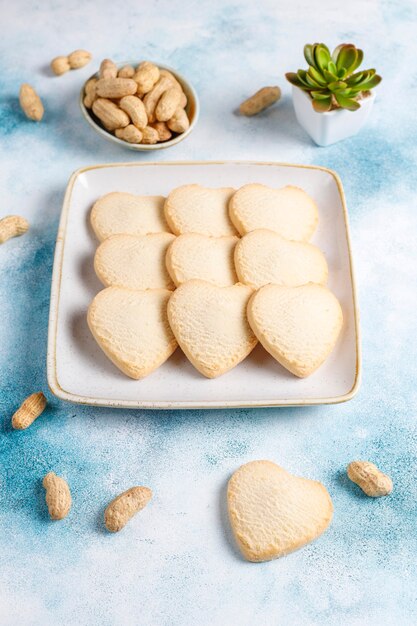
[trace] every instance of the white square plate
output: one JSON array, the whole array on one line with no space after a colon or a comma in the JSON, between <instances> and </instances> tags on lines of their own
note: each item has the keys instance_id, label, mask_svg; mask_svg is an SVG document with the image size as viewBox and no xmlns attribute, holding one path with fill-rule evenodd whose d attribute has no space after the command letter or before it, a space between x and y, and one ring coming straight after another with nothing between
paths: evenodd
<instances>
[{"instance_id":1,"label":"white square plate","mask_svg":"<svg viewBox=\"0 0 417 626\"><path fill-rule=\"evenodd\" d=\"M72 175L67 188L57 239L52 284L48 347L48 382L52 393L64 400L94 405L131 408L217 408L325 404L341 402L351 399L360 385L360 347L358 317L345 201L341 182L334 172L320 167L250 162L204 162L174 163L160 162L99 165L78 170ZM287 184L300 186L316 200L319 208L319 226L313 240L325 253L329 266L329 287L340 300L344 314L344 327L334 351L319 370L306 379L299 379L287 372L258 345L249 357L231 371L216 379L206 379L195 370L179 349L167 362L145 379L138 381L130 380L110 362L95 342L87 326L86 311L95 294L102 288L93 271L93 257L97 244L89 226L89 211L98 197L112 191L122 191L138 194L166 195L175 187L189 183L198 183L210 187L239 187L252 181L278 188Z\"/></svg>"}]
</instances>

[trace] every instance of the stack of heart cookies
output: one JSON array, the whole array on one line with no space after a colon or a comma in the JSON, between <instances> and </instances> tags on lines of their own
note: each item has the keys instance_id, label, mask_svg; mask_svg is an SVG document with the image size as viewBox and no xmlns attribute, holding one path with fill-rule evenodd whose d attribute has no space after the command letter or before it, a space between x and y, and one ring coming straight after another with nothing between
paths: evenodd
<instances>
[{"instance_id":1,"label":"stack of heart cookies","mask_svg":"<svg viewBox=\"0 0 417 626\"><path fill-rule=\"evenodd\" d=\"M323 363L334 348L342 327L343 317L339 301L327 287L328 265L321 250L309 242L318 224L318 209L312 198L302 189L291 186L275 189L259 184L247 184L237 190L230 188L213 189L191 184L176 188L167 196L135 196L129 193L115 192L105 195L94 204L91 214L91 225L100 242L93 261L96 274L106 288L95 297L88 310L89 327L98 344L118 368L134 379L144 378L167 360L179 345L191 363L206 377L214 378L230 370L246 358L258 342L285 368L298 377L309 376Z\"/></svg>"}]
</instances>

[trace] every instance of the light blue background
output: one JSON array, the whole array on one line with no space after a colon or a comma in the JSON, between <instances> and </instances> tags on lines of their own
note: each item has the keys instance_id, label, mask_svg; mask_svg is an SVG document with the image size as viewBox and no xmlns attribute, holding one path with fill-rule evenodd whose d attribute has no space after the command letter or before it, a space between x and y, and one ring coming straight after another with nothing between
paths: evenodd
<instances>
[{"instance_id":1,"label":"light blue background","mask_svg":"<svg viewBox=\"0 0 417 626\"><path fill-rule=\"evenodd\" d=\"M0 214L22 214L32 223L29 233L0 247L0 413L0 624L5 625L220 625L358 625L411 624L417 621L416 561L417 251L416 163L417 119L416 46L417 6L413 0L281 1L276 0L187 2L177 0L106 2L1 1L1 197ZM251 159L320 164L337 170L344 184L350 213L360 301L363 342L363 385L356 399L344 405L297 409L167 412L101 410L61 403L50 396L46 413L26 432L11 432L9 419L23 398L34 391L47 389L45 366L50 282L55 236L66 183L72 171L84 165L120 160ZM176 148L145 156L117 148L94 134L81 117L77 102L80 85L106 55L117 60L148 58L174 66L193 82L201 99L201 118L193 134ZM317 542L279 561L262 564L245 563L234 548L225 514L225 485L232 471L245 461L268 458L298 474L323 481L332 495L336 512L331 527ZM365 64L383 74L371 120L359 136L328 148L316 148L295 121L284 72L303 66L302 45L321 40L333 46L350 40L365 49ZM109 499L132 484L148 484L156 494L151 504L118 536L104 533L101 522L103 509ZM346 464L356 457L372 460L392 476L396 488L388 499L370 500L345 477ZM73 509L64 523L49 522L40 480L49 469L67 477L73 492ZM278 83L284 91L281 103L255 119L242 119L232 113L241 100L262 86ZM38 125L23 118L17 102L19 84L26 81L36 86L45 104L45 119ZM57 78L49 75L49 60L79 47L94 53L92 65Z\"/></svg>"}]
</instances>

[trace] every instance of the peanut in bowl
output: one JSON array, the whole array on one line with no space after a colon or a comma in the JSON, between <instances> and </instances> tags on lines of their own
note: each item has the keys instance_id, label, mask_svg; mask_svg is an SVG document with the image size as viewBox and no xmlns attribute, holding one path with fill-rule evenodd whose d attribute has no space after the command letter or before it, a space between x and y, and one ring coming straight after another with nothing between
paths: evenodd
<instances>
[{"instance_id":1,"label":"peanut in bowl","mask_svg":"<svg viewBox=\"0 0 417 626\"><path fill-rule=\"evenodd\" d=\"M85 119L95 131L106 139L131 150L142 151L156 150L176 145L190 134L198 120L199 110L199 103L197 95L192 85L173 69L167 66L146 61L140 62L126 62L116 64L109 60L103 60L100 71L91 76L83 85L80 95L80 107Z\"/></svg>"}]
</instances>

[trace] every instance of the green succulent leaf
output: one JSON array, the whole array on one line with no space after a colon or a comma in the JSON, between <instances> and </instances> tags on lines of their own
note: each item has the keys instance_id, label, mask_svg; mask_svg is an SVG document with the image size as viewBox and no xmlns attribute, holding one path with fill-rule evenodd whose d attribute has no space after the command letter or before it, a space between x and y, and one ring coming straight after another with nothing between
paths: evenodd
<instances>
[{"instance_id":1,"label":"green succulent leaf","mask_svg":"<svg viewBox=\"0 0 417 626\"><path fill-rule=\"evenodd\" d=\"M351 44L345 44L340 50L337 58L336 65L338 69L345 68L349 72L350 68L354 66L356 67L356 63L358 54L357 53L357 49Z\"/></svg>"},{"instance_id":2,"label":"green succulent leaf","mask_svg":"<svg viewBox=\"0 0 417 626\"><path fill-rule=\"evenodd\" d=\"M335 92L335 96L338 95L340 95L344 97L350 97L353 95L355 95L354 90L350 89L352 88L348 88L346 89L341 89Z\"/></svg>"},{"instance_id":3,"label":"green succulent leaf","mask_svg":"<svg viewBox=\"0 0 417 626\"><path fill-rule=\"evenodd\" d=\"M328 70L324 69L326 70L323 70L323 75L328 83L330 83L335 82L339 80L339 77Z\"/></svg>"},{"instance_id":4,"label":"green succulent leaf","mask_svg":"<svg viewBox=\"0 0 417 626\"><path fill-rule=\"evenodd\" d=\"M306 73L305 79L308 84L309 85L313 88L320 88L320 84L312 78L309 74L310 73Z\"/></svg>"},{"instance_id":5,"label":"green succulent leaf","mask_svg":"<svg viewBox=\"0 0 417 626\"><path fill-rule=\"evenodd\" d=\"M359 67L363 60L363 51L357 48L352 44L345 44L339 49L337 65L339 69L345 68L346 75L350 75Z\"/></svg>"},{"instance_id":6,"label":"green succulent leaf","mask_svg":"<svg viewBox=\"0 0 417 626\"><path fill-rule=\"evenodd\" d=\"M334 50L331 56L332 56L332 61L336 64L337 59L340 51L346 44L339 44Z\"/></svg>"},{"instance_id":7,"label":"green succulent leaf","mask_svg":"<svg viewBox=\"0 0 417 626\"><path fill-rule=\"evenodd\" d=\"M361 83L369 81L376 73L376 71L375 69L371 69L369 70L365 70L363 73L363 75L360 81L359 81L354 84L361 84Z\"/></svg>"},{"instance_id":8,"label":"green succulent leaf","mask_svg":"<svg viewBox=\"0 0 417 626\"><path fill-rule=\"evenodd\" d=\"M361 81L365 76L366 78L366 72L359 72L355 74L353 74L346 79L347 84L351 86L355 85Z\"/></svg>"},{"instance_id":9,"label":"green succulent leaf","mask_svg":"<svg viewBox=\"0 0 417 626\"><path fill-rule=\"evenodd\" d=\"M307 73L305 70L298 70L297 75L296 73L297 79L303 88L307 90L311 90L311 85L307 82L305 77ZM297 86L299 86L298 83Z\"/></svg>"},{"instance_id":10,"label":"green succulent leaf","mask_svg":"<svg viewBox=\"0 0 417 626\"><path fill-rule=\"evenodd\" d=\"M332 103L331 96L326 97L328 98L320 99L313 99L313 102L312 102L314 110L321 113L329 111L331 108Z\"/></svg>"},{"instance_id":11,"label":"green succulent leaf","mask_svg":"<svg viewBox=\"0 0 417 626\"><path fill-rule=\"evenodd\" d=\"M328 47L324 43L320 43L322 44L319 44L327 53L329 56L330 58L331 56L330 51Z\"/></svg>"},{"instance_id":12,"label":"green succulent leaf","mask_svg":"<svg viewBox=\"0 0 417 626\"><path fill-rule=\"evenodd\" d=\"M306 79L307 71L305 70L299 69L297 73L298 78L307 86L309 86Z\"/></svg>"},{"instance_id":13,"label":"green succulent leaf","mask_svg":"<svg viewBox=\"0 0 417 626\"><path fill-rule=\"evenodd\" d=\"M367 81L359 83L362 91L367 90L373 89L375 87L381 82L382 78L378 75L375 74L374 76Z\"/></svg>"},{"instance_id":14,"label":"green succulent leaf","mask_svg":"<svg viewBox=\"0 0 417 626\"><path fill-rule=\"evenodd\" d=\"M300 78L298 74L292 73L288 73L285 75L287 79L291 84L296 86L305 91L310 91L311 87L310 86L305 84Z\"/></svg>"},{"instance_id":15,"label":"green succulent leaf","mask_svg":"<svg viewBox=\"0 0 417 626\"><path fill-rule=\"evenodd\" d=\"M313 51L313 46L310 44L306 44L304 47L304 53L305 61L306 59L308 65L313 67L317 69L315 65L315 61Z\"/></svg>"},{"instance_id":16,"label":"green succulent leaf","mask_svg":"<svg viewBox=\"0 0 417 626\"><path fill-rule=\"evenodd\" d=\"M342 108L354 111L360 108L360 104L355 100L351 98L342 95L336 92L335 97L338 103Z\"/></svg>"},{"instance_id":17,"label":"green succulent leaf","mask_svg":"<svg viewBox=\"0 0 417 626\"><path fill-rule=\"evenodd\" d=\"M333 61L329 61L327 69L328 71L336 76L338 76L338 70L334 62Z\"/></svg>"},{"instance_id":18,"label":"green succulent leaf","mask_svg":"<svg viewBox=\"0 0 417 626\"><path fill-rule=\"evenodd\" d=\"M303 85L303 84L297 74L292 72L289 72L285 74L286 79L290 82L290 83L299 87Z\"/></svg>"},{"instance_id":19,"label":"green succulent leaf","mask_svg":"<svg viewBox=\"0 0 417 626\"><path fill-rule=\"evenodd\" d=\"M331 59L330 53L327 47L323 44L317 44L314 49L314 56L316 63L317 68L322 71L323 69L327 69L328 64Z\"/></svg>"},{"instance_id":20,"label":"green succulent leaf","mask_svg":"<svg viewBox=\"0 0 417 626\"><path fill-rule=\"evenodd\" d=\"M335 93L339 91L347 88L347 83L346 83L342 81L336 81L328 84L328 89L333 92Z\"/></svg>"},{"instance_id":21,"label":"green succulent leaf","mask_svg":"<svg viewBox=\"0 0 417 626\"><path fill-rule=\"evenodd\" d=\"M314 99L318 100L327 99L332 96L331 95L327 90L322 90L324 91L311 91L311 95L313 98Z\"/></svg>"},{"instance_id":22,"label":"green succulent leaf","mask_svg":"<svg viewBox=\"0 0 417 626\"><path fill-rule=\"evenodd\" d=\"M356 49L357 53L357 57L355 63L349 67L348 72L350 74L354 72L361 64L363 60L364 54L362 50L360 49Z\"/></svg>"},{"instance_id":23,"label":"green succulent leaf","mask_svg":"<svg viewBox=\"0 0 417 626\"><path fill-rule=\"evenodd\" d=\"M326 86L327 82L321 73L317 70L314 67L310 66L308 71L308 75L320 85Z\"/></svg>"}]
</instances>

